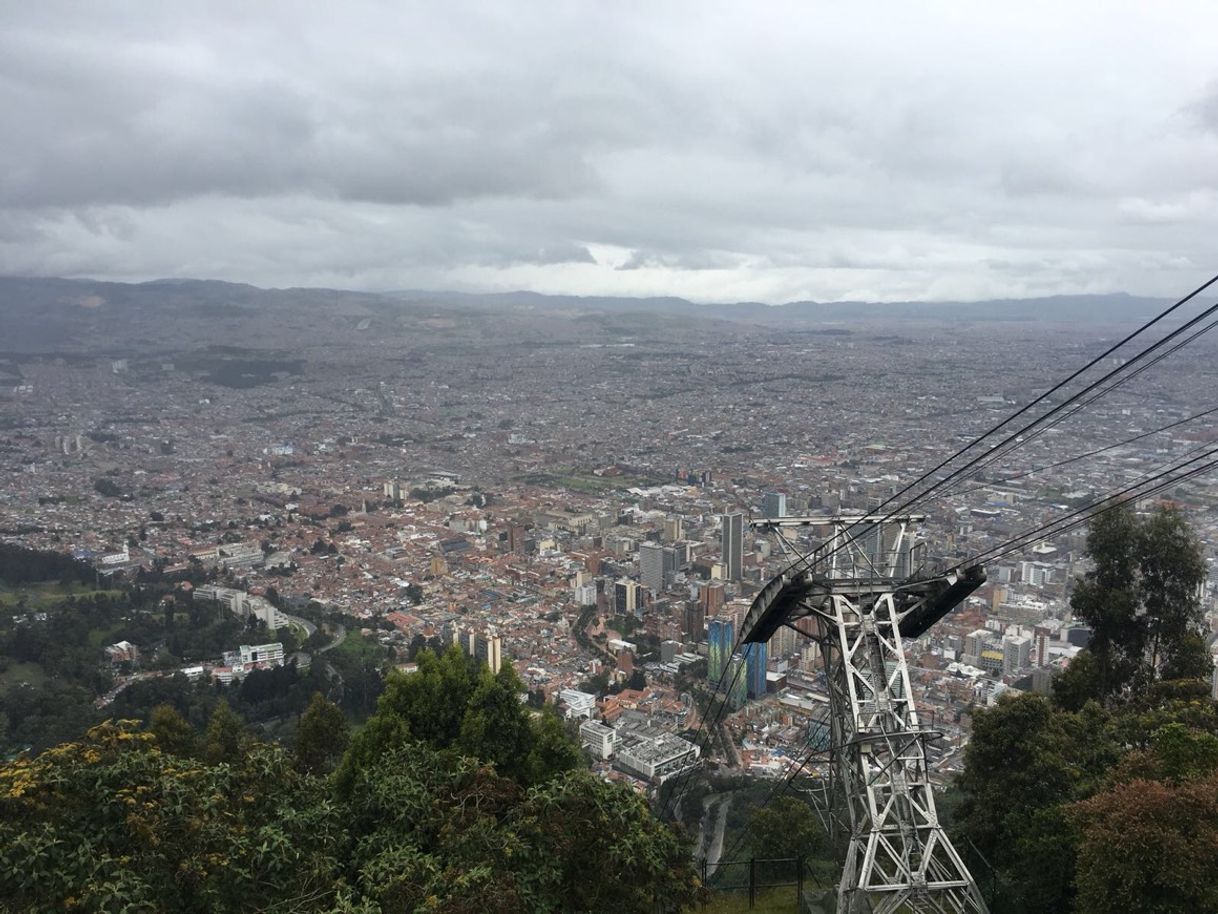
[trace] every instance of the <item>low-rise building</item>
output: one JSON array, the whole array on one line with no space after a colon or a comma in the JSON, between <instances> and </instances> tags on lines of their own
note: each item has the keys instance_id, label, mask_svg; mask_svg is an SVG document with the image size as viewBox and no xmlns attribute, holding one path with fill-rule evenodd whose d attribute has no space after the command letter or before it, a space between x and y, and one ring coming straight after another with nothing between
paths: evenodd
<instances>
[{"instance_id":1,"label":"low-rise building","mask_svg":"<svg viewBox=\"0 0 1218 914\"><path fill-rule=\"evenodd\" d=\"M600 722L589 720L580 725L580 738L581 746L595 757L604 760L610 759L613 755L616 744L617 733L614 729Z\"/></svg>"}]
</instances>

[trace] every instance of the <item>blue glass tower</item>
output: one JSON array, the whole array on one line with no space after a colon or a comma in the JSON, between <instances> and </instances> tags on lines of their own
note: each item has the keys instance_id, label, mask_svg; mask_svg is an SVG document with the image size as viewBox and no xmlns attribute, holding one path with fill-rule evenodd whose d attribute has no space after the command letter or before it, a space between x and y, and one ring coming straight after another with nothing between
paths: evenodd
<instances>
[{"instance_id":1,"label":"blue glass tower","mask_svg":"<svg viewBox=\"0 0 1218 914\"><path fill-rule=\"evenodd\" d=\"M713 684L718 683L723 676L734 647L734 624L731 620L713 618L708 621L707 629L708 635L708 680Z\"/></svg>"},{"instance_id":2,"label":"blue glass tower","mask_svg":"<svg viewBox=\"0 0 1218 914\"><path fill-rule=\"evenodd\" d=\"M767 644L763 642L745 644L744 655L747 661L747 693L750 698L764 697L767 690L766 674L767 662Z\"/></svg>"}]
</instances>

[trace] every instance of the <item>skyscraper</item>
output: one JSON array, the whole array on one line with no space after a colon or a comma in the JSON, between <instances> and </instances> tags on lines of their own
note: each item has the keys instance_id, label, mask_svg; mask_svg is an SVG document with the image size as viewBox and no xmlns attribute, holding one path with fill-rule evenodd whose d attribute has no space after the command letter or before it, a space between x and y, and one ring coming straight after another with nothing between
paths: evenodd
<instances>
[{"instance_id":1,"label":"skyscraper","mask_svg":"<svg viewBox=\"0 0 1218 914\"><path fill-rule=\"evenodd\" d=\"M628 580L620 580L614 583L614 610L617 615L625 615L638 612L639 604L639 585L635 582Z\"/></svg>"},{"instance_id":2,"label":"skyscraper","mask_svg":"<svg viewBox=\"0 0 1218 914\"><path fill-rule=\"evenodd\" d=\"M698 601L691 601L686 604L684 615L684 621L683 630L686 637L693 641L701 641L705 634L705 627L706 613L703 606Z\"/></svg>"},{"instance_id":3,"label":"skyscraper","mask_svg":"<svg viewBox=\"0 0 1218 914\"><path fill-rule=\"evenodd\" d=\"M638 550L641 580L654 593L661 593L671 585L675 575L677 564L676 550L672 547L650 542L640 543Z\"/></svg>"},{"instance_id":4,"label":"skyscraper","mask_svg":"<svg viewBox=\"0 0 1218 914\"><path fill-rule=\"evenodd\" d=\"M714 618L707 621L708 655L708 680L713 684L718 683L722 678L729 658L731 657L734 645L734 623L730 620Z\"/></svg>"},{"instance_id":5,"label":"skyscraper","mask_svg":"<svg viewBox=\"0 0 1218 914\"><path fill-rule=\"evenodd\" d=\"M739 581L742 575L743 557L743 514L736 513L721 515L721 548L723 560L726 570L727 579L731 581Z\"/></svg>"},{"instance_id":6,"label":"skyscraper","mask_svg":"<svg viewBox=\"0 0 1218 914\"><path fill-rule=\"evenodd\" d=\"M770 519L781 518L787 516L786 495L781 493L765 493L763 500L762 513L765 518Z\"/></svg>"},{"instance_id":7,"label":"skyscraper","mask_svg":"<svg viewBox=\"0 0 1218 914\"><path fill-rule=\"evenodd\" d=\"M734 656L729 663L726 678L728 705L733 710L739 710L747 701L747 660L741 656Z\"/></svg>"},{"instance_id":8,"label":"skyscraper","mask_svg":"<svg viewBox=\"0 0 1218 914\"><path fill-rule=\"evenodd\" d=\"M743 654L747 664L747 695L751 698L764 697L767 690L766 678L767 664L767 643L749 643L744 646Z\"/></svg>"}]
</instances>

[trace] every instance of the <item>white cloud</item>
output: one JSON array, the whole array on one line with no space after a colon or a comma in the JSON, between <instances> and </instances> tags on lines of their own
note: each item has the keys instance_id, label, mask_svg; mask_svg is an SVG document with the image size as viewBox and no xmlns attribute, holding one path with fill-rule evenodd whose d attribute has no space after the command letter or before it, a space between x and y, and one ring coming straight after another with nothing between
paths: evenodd
<instances>
[{"instance_id":1,"label":"white cloud","mask_svg":"<svg viewBox=\"0 0 1218 914\"><path fill-rule=\"evenodd\" d=\"M8 4L0 40L0 114L11 128L0 150L0 271L129 279L193 275L277 285L331 284L363 288L529 288L555 292L682 295L697 299L953 298L1113 290L1170 295L1210 269L1218 190L1217 69L1210 47L1218 12L1208 3L1115 8L1106 4L918 5L897 4L665 5L352 3L67 4Z\"/></svg>"}]
</instances>

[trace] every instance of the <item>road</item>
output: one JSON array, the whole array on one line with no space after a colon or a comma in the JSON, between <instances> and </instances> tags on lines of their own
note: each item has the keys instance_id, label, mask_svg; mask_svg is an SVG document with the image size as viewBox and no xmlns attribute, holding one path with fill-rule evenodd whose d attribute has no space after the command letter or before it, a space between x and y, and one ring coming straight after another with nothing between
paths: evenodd
<instances>
[{"instance_id":1,"label":"road","mask_svg":"<svg viewBox=\"0 0 1218 914\"><path fill-rule=\"evenodd\" d=\"M292 624L296 625L304 629L306 632L305 640L313 634L316 630L315 624L303 618L289 614L283 613L284 617Z\"/></svg>"},{"instance_id":2,"label":"road","mask_svg":"<svg viewBox=\"0 0 1218 914\"><path fill-rule=\"evenodd\" d=\"M727 816L728 811L733 801L733 794L728 794L725 796L708 798L708 806L703 821L703 826L700 845L705 845L705 859L708 868L714 868L722 854ZM707 846L706 839L705 825L707 818L711 820L711 837ZM708 807L713 803L714 812Z\"/></svg>"},{"instance_id":3,"label":"road","mask_svg":"<svg viewBox=\"0 0 1218 914\"><path fill-rule=\"evenodd\" d=\"M336 626L337 630L332 641L324 647L318 649L317 653L325 653L339 646L345 639L347 635L347 631L343 625L340 624Z\"/></svg>"}]
</instances>

